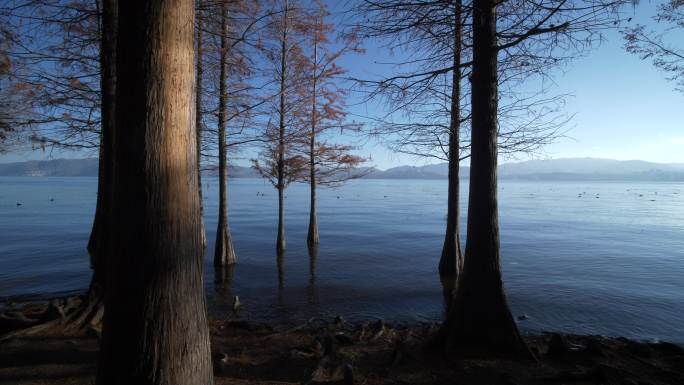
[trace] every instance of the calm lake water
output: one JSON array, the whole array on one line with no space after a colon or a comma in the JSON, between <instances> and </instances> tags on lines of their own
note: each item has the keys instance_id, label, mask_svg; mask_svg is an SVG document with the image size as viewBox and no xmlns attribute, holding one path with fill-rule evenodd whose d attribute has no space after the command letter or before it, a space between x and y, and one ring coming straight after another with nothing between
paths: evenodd
<instances>
[{"instance_id":1,"label":"calm lake water","mask_svg":"<svg viewBox=\"0 0 684 385\"><path fill-rule=\"evenodd\" d=\"M228 314L233 295L239 295L244 306L240 316L251 320L297 322L314 317L331 317L338 314L351 321L380 318L398 321L438 321L443 315L442 290L436 268L442 245L446 204L446 180L358 180L336 190L320 190L319 215L321 247L314 260L307 251L308 185L294 185L287 190L286 206L287 252L279 264L275 255L277 197L274 188L259 179L237 179L230 182L230 223L239 261L231 282L215 286L212 261L216 221L218 185L216 179L205 179L206 221L208 241L205 276L210 309L217 316ZM500 183L500 213L503 268L508 297L515 315L526 314L529 318L519 323L524 330L546 330L623 336L640 339L660 339L684 344L684 184L658 183L570 182L520 182L504 181ZM92 221L96 195L96 178L52 178L4 177L0 179L0 299L20 297L40 297L86 289L90 275L86 245Z\"/></svg>"}]
</instances>

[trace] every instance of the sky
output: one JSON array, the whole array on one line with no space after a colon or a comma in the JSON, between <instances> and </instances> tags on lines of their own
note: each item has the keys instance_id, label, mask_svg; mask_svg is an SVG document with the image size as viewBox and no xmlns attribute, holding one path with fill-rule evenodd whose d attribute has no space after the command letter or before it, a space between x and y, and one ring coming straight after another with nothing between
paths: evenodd
<instances>
[{"instance_id":1,"label":"sky","mask_svg":"<svg viewBox=\"0 0 684 385\"><path fill-rule=\"evenodd\" d=\"M622 160L632 160L637 159L662 163L684 163L684 94L674 90L674 84L666 80L666 74L653 67L651 63L625 51L623 37L616 29L605 33L605 41L586 55L570 62L553 74L554 85L550 86L550 94L570 94L563 111L572 116L566 135L532 156L537 159L580 157L608 158ZM406 164L419 165L436 162L431 159L422 159L394 153L375 143L370 143L367 150L373 154L373 161L380 169ZM632 17L631 25L640 24L655 28L660 28L651 19L656 10L656 2L643 2L638 7L624 11L626 17ZM351 70L369 74L367 63L358 60L352 64ZM671 40L684 44L684 30L670 36ZM505 161L528 160L530 156L520 156L513 159L501 159Z\"/></svg>"},{"instance_id":2,"label":"sky","mask_svg":"<svg viewBox=\"0 0 684 385\"><path fill-rule=\"evenodd\" d=\"M567 127L568 133L533 156L542 159L577 157L592 157L625 160L637 159L665 163L684 163L684 93L674 91L674 85L666 80L666 75L655 68L651 63L626 52L623 47L624 41L618 30L605 33L605 41L585 56L571 62L553 74L554 83L550 92L570 94L563 112L574 116ZM405 164L420 165L435 163L434 159L418 158L391 152L380 140L360 140L359 154L372 159L367 164L383 169ZM370 43L366 55L344 59L340 64L347 68L352 76L376 75L379 70L374 61L388 61L388 54ZM0 163L62 157L82 157L96 155L91 153L38 150L0 155ZM654 14L656 3L643 1L633 12L632 24L637 23L655 26L650 17ZM378 115L383 113L374 105L354 105L352 112L359 115ZM239 155L238 164L247 165L251 156L249 151ZM680 42L684 41L684 32L680 31L674 40ZM527 156L512 160L528 160Z\"/></svg>"}]
</instances>

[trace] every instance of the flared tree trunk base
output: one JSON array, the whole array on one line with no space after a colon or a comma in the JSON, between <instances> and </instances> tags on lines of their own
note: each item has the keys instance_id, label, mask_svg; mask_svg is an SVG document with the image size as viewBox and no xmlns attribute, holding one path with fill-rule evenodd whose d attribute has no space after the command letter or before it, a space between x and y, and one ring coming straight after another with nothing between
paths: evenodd
<instances>
[{"instance_id":1,"label":"flared tree trunk base","mask_svg":"<svg viewBox=\"0 0 684 385\"><path fill-rule=\"evenodd\" d=\"M520 335L516 323L511 314L502 291L492 290L488 293L470 289L460 282L457 285L455 296L448 306L448 314L446 320L436 335L429 344L430 348L441 350L448 354L454 354L458 356L494 356L521 359L535 359Z\"/></svg>"},{"instance_id":2,"label":"flared tree trunk base","mask_svg":"<svg viewBox=\"0 0 684 385\"><path fill-rule=\"evenodd\" d=\"M217 267L221 267L235 264L237 262L237 258L235 250L233 244L231 235L229 229L219 230L217 236L216 247L215 245L214 265Z\"/></svg>"}]
</instances>

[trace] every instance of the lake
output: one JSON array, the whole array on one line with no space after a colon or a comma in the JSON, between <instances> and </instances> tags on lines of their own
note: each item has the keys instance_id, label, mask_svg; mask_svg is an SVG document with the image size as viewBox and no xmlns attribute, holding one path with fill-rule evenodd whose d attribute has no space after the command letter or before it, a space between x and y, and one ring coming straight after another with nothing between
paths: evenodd
<instances>
[{"instance_id":1,"label":"lake","mask_svg":"<svg viewBox=\"0 0 684 385\"><path fill-rule=\"evenodd\" d=\"M443 316L443 296L437 269L444 234L447 184L445 180L356 180L339 189L319 189L319 220L321 243L317 256L310 257L306 244L308 217L308 185L292 185L286 192L287 253L279 261L275 254L277 195L269 183L254 179L234 179L229 186L229 218L239 262L228 281L215 285L212 260L216 221L218 186L216 178L204 179L207 238L209 242L205 259L205 279L210 310L217 318L229 314L233 295L238 295L243 305L240 316L257 321L301 322L312 317L332 317L338 314L351 321L381 319L405 322L439 321ZM499 188L502 259L505 285L514 315L529 317L518 324L527 331L548 330L589 334L616 335L639 339L684 342L684 183L552 182L501 181ZM86 246L96 201L96 178L54 178L0 177L0 299L42 298L86 289L90 276ZM461 202L463 227L465 232L466 196ZM462 193L467 193L467 183L462 184Z\"/></svg>"}]
</instances>

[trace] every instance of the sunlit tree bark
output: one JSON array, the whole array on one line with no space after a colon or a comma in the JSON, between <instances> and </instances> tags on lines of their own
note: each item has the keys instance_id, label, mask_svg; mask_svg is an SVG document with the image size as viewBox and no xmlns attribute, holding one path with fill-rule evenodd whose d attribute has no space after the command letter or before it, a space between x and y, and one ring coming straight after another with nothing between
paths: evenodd
<instances>
[{"instance_id":1,"label":"sunlit tree bark","mask_svg":"<svg viewBox=\"0 0 684 385\"><path fill-rule=\"evenodd\" d=\"M112 207L111 246L107 261L107 289L105 297L105 311L97 384L121 384L210 385L213 381L202 270L202 250L200 230L195 121L194 3L190 0L149 0L136 2L119 2L119 21L117 49L117 79L114 187Z\"/></svg>"},{"instance_id":2,"label":"sunlit tree bark","mask_svg":"<svg viewBox=\"0 0 684 385\"><path fill-rule=\"evenodd\" d=\"M203 30L202 25L203 0L198 0L196 14L196 29L197 33L196 40L196 44L197 48L196 53L196 89L195 101L196 105L195 109L196 119L195 127L196 133L196 139L198 175L198 191L200 198L200 234L202 241L202 248L205 249L207 244L205 227L204 222L204 211L201 166L202 140L203 125L202 114L202 85L204 71L203 66Z\"/></svg>"}]
</instances>

